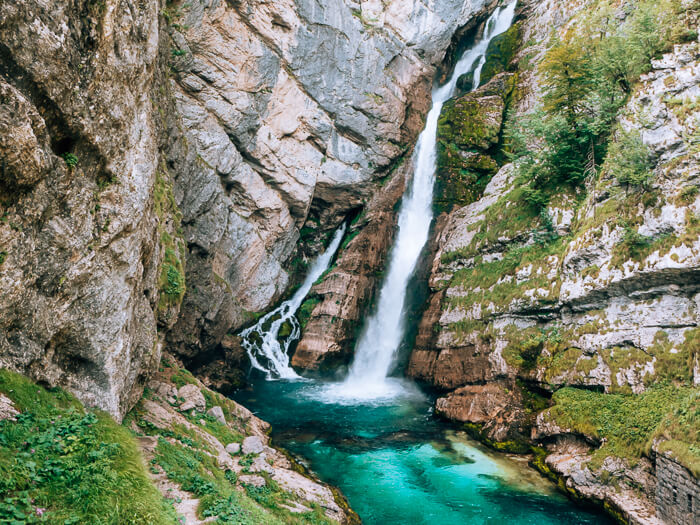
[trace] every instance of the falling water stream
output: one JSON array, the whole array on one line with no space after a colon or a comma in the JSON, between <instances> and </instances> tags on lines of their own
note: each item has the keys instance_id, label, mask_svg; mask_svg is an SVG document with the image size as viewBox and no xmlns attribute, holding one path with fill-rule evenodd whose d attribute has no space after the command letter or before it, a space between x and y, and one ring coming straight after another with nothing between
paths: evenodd
<instances>
[{"instance_id":1,"label":"falling water stream","mask_svg":"<svg viewBox=\"0 0 700 525\"><path fill-rule=\"evenodd\" d=\"M344 382L303 381L290 366L288 352L291 342L299 339L299 325L294 316L314 282L329 265L345 231L340 229L325 252L314 264L306 280L293 297L241 333L253 367L261 371L266 379L256 379L252 389L239 392L235 398L272 424L274 441L301 457L324 481L339 486L366 525L403 525L504 524L521 525L610 524L606 517L579 509L556 492L521 460L492 453L435 418L432 412L434 399L409 381L388 377L405 333L406 291L429 235L436 164L436 140L438 120L443 105L454 93L458 77L473 70L473 88L478 87L489 41L511 27L516 1L495 11L486 24L484 36L462 55L448 83L433 90L433 104L414 154L414 174L402 202L398 222L399 227L375 312L368 318L356 348L355 359ZM284 322L292 323L292 332L286 339L277 337Z\"/></svg>"},{"instance_id":2,"label":"falling water stream","mask_svg":"<svg viewBox=\"0 0 700 525\"><path fill-rule=\"evenodd\" d=\"M343 224L335 233L331 242L324 253L319 256L313 263L307 276L301 285L290 299L284 302L278 307L260 318L256 324L240 332L242 343L254 368L264 373L267 379L301 379L290 365L289 346L300 338L301 332L299 323L295 315L316 280L320 278L328 268L341 242L347 226ZM291 326L291 332L285 337L279 337L280 330L286 322Z\"/></svg>"},{"instance_id":3,"label":"falling water stream","mask_svg":"<svg viewBox=\"0 0 700 525\"><path fill-rule=\"evenodd\" d=\"M478 87L488 45L493 38L508 30L512 23L516 5L515 0L506 7L498 7L487 22L483 38L464 53L455 66L452 76L446 84L435 89L432 95L433 105L427 117L425 128L418 139L414 161L414 174L409 188L403 200L399 214L397 236L391 254L387 276L380 291L378 305L374 314L369 318L356 350L355 358L347 378L339 392L351 398L374 398L395 395L402 385L387 378L405 331L405 307L408 283L414 272L421 253L427 241L432 220L433 188L435 180L438 120L444 103L453 96L459 76L474 70L473 89Z\"/></svg>"}]
</instances>

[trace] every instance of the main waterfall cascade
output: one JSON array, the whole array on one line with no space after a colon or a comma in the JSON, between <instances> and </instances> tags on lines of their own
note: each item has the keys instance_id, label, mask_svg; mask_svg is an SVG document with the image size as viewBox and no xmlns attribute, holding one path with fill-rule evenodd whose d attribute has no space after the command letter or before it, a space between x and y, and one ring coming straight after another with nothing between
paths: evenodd
<instances>
[{"instance_id":1,"label":"main waterfall cascade","mask_svg":"<svg viewBox=\"0 0 700 525\"><path fill-rule=\"evenodd\" d=\"M246 351L253 367L265 373L268 379L297 379L301 378L290 365L289 349L291 344L299 339L301 332L301 328L295 315L316 280L320 278L330 265L333 258L340 245L346 229L346 224L343 224L335 233L331 242L323 254L314 261L308 274L302 284L292 297L264 316L254 325L241 332L242 344ZM285 323L290 323L291 331L280 344L279 337L280 330Z\"/></svg>"},{"instance_id":2,"label":"main waterfall cascade","mask_svg":"<svg viewBox=\"0 0 700 525\"><path fill-rule=\"evenodd\" d=\"M355 358L346 381L339 387L339 393L351 398L373 398L391 396L397 390L397 383L387 378L405 332L405 314L407 286L414 272L421 253L427 241L433 217L432 206L436 167L436 148L438 120L444 103L453 96L458 77L470 71L474 70L473 89L479 87L481 71L486 59L486 51L491 40L509 29L513 21L517 1L513 1L509 6L496 9L487 22L482 39L464 53L455 66L453 74L446 84L435 89L432 95L433 105L427 117L425 128L418 139L414 161L414 176L399 213L397 238L392 250L387 276L382 286L376 311L368 320L356 350Z\"/></svg>"},{"instance_id":3,"label":"main waterfall cascade","mask_svg":"<svg viewBox=\"0 0 700 525\"><path fill-rule=\"evenodd\" d=\"M432 205L436 166L436 148L438 120L444 103L453 96L458 77L473 70L473 90L479 86L481 71L486 59L486 51L492 39L508 30L514 17L517 0L507 6L497 8L488 20L482 39L464 53L455 66L452 76L447 83L434 89L432 95L433 105L426 119L426 125L418 140L414 157L414 174L405 195L399 212L397 237L391 252L387 275L382 285L376 310L368 319L356 349L355 357L345 382L324 387L323 397L339 402L347 401L392 398L399 393L410 393L403 383L388 376L405 332L405 313L407 288L428 238L433 217ZM256 324L240 333L253 367L265 373L268 379L301 379L289 365L289 346L300 337L300 327L295 315L313 284L329 266L345 232L345 226L341 226L325 253L316 260L303 284L292 298L261 318ZM281 328L287 322L292 326L291 332L280 345L278 336Z\"/></svg>"}]
</instances>

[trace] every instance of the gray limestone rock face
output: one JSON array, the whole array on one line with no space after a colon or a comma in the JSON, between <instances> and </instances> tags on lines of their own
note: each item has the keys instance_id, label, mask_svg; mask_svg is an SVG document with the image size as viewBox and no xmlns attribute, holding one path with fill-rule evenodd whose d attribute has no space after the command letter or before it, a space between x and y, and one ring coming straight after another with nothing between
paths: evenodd
<instances>
[{"instance_id":1,"label":"gray limestone rock face","mask_svg":"<svg viewBox=\"0 0 700 525\"><path fill-rule=\"evenodd\" d=\"M239 453L241 449L241 445L237 443L231 443L225 446L226 452L227 452L232 455L235 455Z\"/></svg>"},{"instance_id":2,"label":"gray limestone rock face","mask_svg":"<svg viewBox=\"0 0 700 525\"><path fill-rule=\"evenodd\" d=\"M246 0L238 2L194 2L175 11L170 25L173 77L171 84L181 123L171 132L182 136L182 145L169 149L169 161L176 171L175 195L183 215L183 230L189 249L186 295L180 318L168 337L170 345L187 358L215 349L226 333L250 321L252 313L264 311L282 295L291 280L287 270L299 239L299 231L312 212L323 221L323 231L331 231L351 212L369 201L378 186L372 182L383 176L421 129L435 64L441 60L456 29L467 22L485 3L454 0L434 4L337 0L321 3L304 0L271 2Z\"/></svg>"},{"instance_id":3,"label":"gray limestone rock face","mask_svg":"<svg viewBox=\"0 0 700 525\"><path fill-rule=\"evenodd\" d=\"M104 409L120 419L136 401L148 374L159 361L155 314L156 276L162 255L156 239L157 221L151 200L159 161L158 130L153 100L158 68L159 38L158 1L142 1L136 10L130 2L109 1L90 7L84 2L66 4L23 0L0 4L0 37L4 45L0 58L0 156L3 166L0 182L0 366L13 368L50 385L62 385L86 403Z\"/></svg>"},{"instance_id":4,"label":"gray limestone rock face","mask_svg":"<svg viewBox=\"0 0 700 525\"><path fill-rule=\"evenodd\" d=\"M3 165L0 186L0 365L23 372L36 380L66 387L83 401L121 418L137 399L159 360L163 341L188 359L217 348L224 336L279 299L291 283L288 268L298 245L299 231L313 209L327 232L370 199L392 164L417 135L428 104L429 82L455 31L484 6L484 1L423 3L335 0L321 4L309 1L198 1L164 8L155 0L57 3L19 0L0 4L0 157ZM172 298L163 299L162 291L170 286Z\"/></svg>"}]
</instances>

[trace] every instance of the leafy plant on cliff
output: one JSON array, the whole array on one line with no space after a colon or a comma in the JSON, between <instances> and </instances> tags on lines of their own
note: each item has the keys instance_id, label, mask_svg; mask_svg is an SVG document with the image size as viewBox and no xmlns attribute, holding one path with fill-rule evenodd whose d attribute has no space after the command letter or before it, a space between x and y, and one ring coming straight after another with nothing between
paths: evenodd
<instances>
[{"instance_id":1,"label":"leafy plant on cliff","mask_svg":"<svg viewBox=\"0 0 700 525\"><path fill-rule=\"evenodd\" d=\"M616 177L619 182L624 185L639 187L644 187L648 184L652 177L653 162L649 148L644 144L638 131L626 131L619 129L614 140L610 145L603 169Z\"/></svg>"},{"instance_id":2,"label":"leafy plant on cliff","mask_svg":"<svg viewBox=\"0 0 700 525\"><path fill-rule=\"evenodd\" d=\"M644 185L649 179L652 166L648 153L635 135L621 133L608 152L610 136L619 111L626 102L638 77L650 69L650 60L668 47L677 35L682 6L678 0L643 0L631 3L632 10L620 24L619 6L612 2L598 2L594 9L586 10L564 35L555 36L540 66L543 90L542 105L537 111L518 119L510 118L506 133L512 158L515 162L522 182L528 189L524 194L525 200L539 210L547 205L548 197L562 185L580 185L587 177L596 177L607 154L610 158L608 168L619 168L618 178L623 184ZM622 158L628 150L630 156Z\"/></svg>"}]
</instances>

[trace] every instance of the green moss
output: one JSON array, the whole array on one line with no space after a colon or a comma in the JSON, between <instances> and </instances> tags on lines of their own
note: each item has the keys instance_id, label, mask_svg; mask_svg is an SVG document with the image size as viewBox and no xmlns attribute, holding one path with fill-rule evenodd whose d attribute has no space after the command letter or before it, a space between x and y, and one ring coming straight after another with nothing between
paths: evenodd
<instances>
[{"instance_id":1,"label":"green moss","mask_svg":"<svg viewBox=\"0 0 700 525\"><path fill-rule=\"evenodd\" d=\"M478 153L466 153L462 151L453 144L438 142L438 168L435 189L434 205L438 213L444 211L449 212L454 206L461 207L476 201L481 197L489 181L499 168L497 163L490 156Z\"/></svg>"},{"instance_id":2,"label":"green moss","mask_svg":"<svg viewBox=\"0 0 700 525\"><path fill-rule=\"evenodd\" d=\"M548 295L538 298L537 302L543 305L550 304L557 301L560 284L559 280L551 280L547 275L551 268L551 262L547 260L549 256L561 254L566 246L565 237L544 245L533 245L512 249L500 260L485 263L479 256L475 260L475 267L456 271L449 282L450 287L463 287L471 289L472 293L463 296L449 297L446 302L455 307L467 309L478 303L485 307L493 304L497 311L506 310L513 301L522 301L526 291L540 289L548 291ZM518 283L514 276L522 268L531 267L530 278Z\"/></svg>"},{"instance_id":3,"label":"green moss","mask_svg":"<svg viewBox=\"0 0 700 525\"><path fill-rule=\"evenodd\" d=\"M153 193L154 210L159 220L158 228L161 248L164 254L159 272L158 283L159 290L158 311L165 314L170 307L178 307L181 303L186 290L184 263L186 256L186 248L180 232L181 214L175 200L172 189L172 184L166 169L162 167L157 173Z\"/></svg>"},{"instance_id":4,"label":"green moss","mask_svg":"<svg viewBox=\"0 0 700 525\"><path fill-rule=\"evenodd\" d=\"M486 52L486 59L481 74L480 85L484 85L496 75L507 70L521 44L521 23L516 23L505 32L492 39Z\"/></svg>"},{"instance_id":5,"label":"green moss","mask_svg":"<svg viewBox=\"0 0 700 525\"><path fill-rule=\"evenodd\" d=\"M16 422L7 420L0 422L0 492L4 496L0 504L0 523L85 523L123 525L131 524L156 525L177 523L174 512L150 481L134 438L126 428L117 424L106 413L85 410L75 398L61 390L47 390L19 375L0 369L0 391L14 401L21 413ZM46 509L42 519L37 514L37 509Z\"/></svg>"},{"instance_id":6,"label":"green moss","mask_svg":"<svg viewBox=\"0 0 700 525\"><path fill-rule=\"evenodd\" d=\"M698 389L686 386L657 385L640 395L606 394L571 388L560 389L553 396L554 406L544 413L545 418L564 428L605 441L600 448L593 453L591 467L598 468L607 455L626 458L633 463L644 453L649 451L655 438L666 433L671 420L676 425L672 431L668 431L671 438L683 444L690 455L697 443L698 421ZM700 460L700 450L697 451L695 458Z\"/></svg>"},{"instance_id":7,"label":"green moss","mask_svg":"<svg viewBox=\"0 0 700 525\"><path fill-rule=\"evenodd\" d=\"M297 315L302 331L304 330L311 316L313 311L317 305L322 301L316 297L312 297L306 299L302 304L298 311Z\"/></svg>"},{"instance_id":8,"label":"green moss","mask_svg":"<svg viewBox=\"0 0 700 525\"><path fill-rule=\"evenodd\" d=\"M529 444L525 439L519 440L496 441L486 437L482 429L483 425L472 423L464 423L463 428L471 437L479 441L489 447L500 452L516 454L525 454L529 453L531 448Z\"/></svg>"},{"instance_id":9,"label":"green moss","mask_svg":"<svg viewBox=\"0 0 700 525\"><path fill-rule=\"evenodd\" d=\"M453 144L462 149L484 149L497 142L501 124L489 121L488 108L482 100L472 94L468 94L458 98L451 99L444 104L438 123L438 140L444 144ZM500 113L503 108L498 108Z\"/></svg>"}]
</instances>

